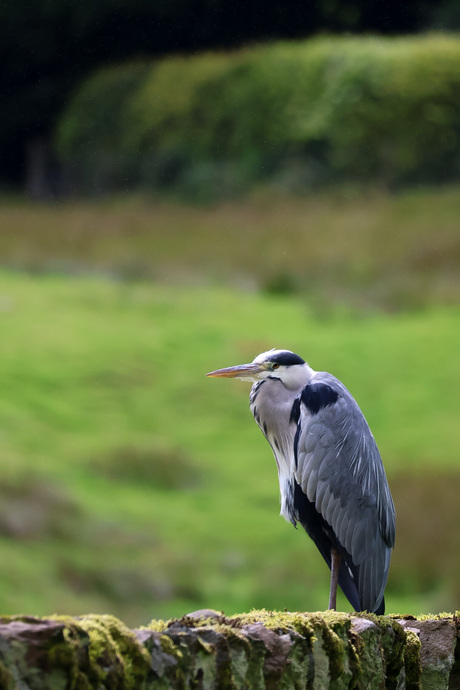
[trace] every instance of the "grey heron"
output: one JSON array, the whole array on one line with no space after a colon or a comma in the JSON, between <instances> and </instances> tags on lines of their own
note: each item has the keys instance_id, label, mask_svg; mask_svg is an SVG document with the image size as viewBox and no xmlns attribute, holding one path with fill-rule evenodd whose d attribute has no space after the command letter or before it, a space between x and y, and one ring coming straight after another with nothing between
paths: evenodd
<instances>
[{"instance_id":1,"label":"grey heron","mask_svg":"<svg viewBox=\"0 0 460 690\"><path fill-rule=\"evenodd\" d=\"M259 355L250 363L212 371L206 376L236 378L253 383L250 393L250 408L257 423L272 448L277 463L281 500L281 514L295 526L299 522L314 542L331 571L329 609L336 609L337 584L355 610L384 614L384 595L395 538L395 510L382 461L374 438L359 406L347 388L334 376L328 373L315 371L298 355L288 350L274 349Z\"/></svg>"}]
</instances>

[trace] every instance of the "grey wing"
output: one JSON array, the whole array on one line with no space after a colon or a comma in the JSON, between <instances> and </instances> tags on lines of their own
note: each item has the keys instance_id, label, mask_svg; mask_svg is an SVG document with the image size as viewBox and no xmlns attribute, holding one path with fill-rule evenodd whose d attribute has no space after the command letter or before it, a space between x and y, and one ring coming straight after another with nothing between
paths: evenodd
<instances>
[{"instance_id":1,"label":"grey wing","mask_svg":"<svg viewBox=\"0 0 460 690\"><path fill-rule=\"evenodd\" d=\"M351 557L354 567L354 577L362 609L374 612L382 600L388 574L391 552L395 537L395 511L383 466L377 446L366 421L355 400L344 386L334 377L328 375L323 384L332 387L338 394L336 401L312 412L305 403L300 405L295 453L296 461L296 481L321 516L330 526L336 538Z\"/></svg>"}]
</instances>

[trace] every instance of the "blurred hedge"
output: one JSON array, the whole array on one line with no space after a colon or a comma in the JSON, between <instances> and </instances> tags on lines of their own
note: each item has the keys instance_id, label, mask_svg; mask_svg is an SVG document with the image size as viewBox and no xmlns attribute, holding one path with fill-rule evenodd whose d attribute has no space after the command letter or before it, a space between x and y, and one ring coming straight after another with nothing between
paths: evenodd
<instances>
[{"instance_id":1,"label":"blurred hedge","mask_svg":"<svg viewBox=\"0 0 460 690\"><path fill-rule=\"evenodd\" d=\"M415 183L435 183L460 177L460 37L435 35L415 38L321 38L298 43L277 43L230 53L211 53L190 57L176 57L145 65L126 65L98 72L82 85L61 117L56 140L61 157L73 165L77 180L87 179L97 189L102 167L108 187L168 187L194 195L208 188L212 194L230 195L264 178L297 191L333 181L376 182L395 187Z\"/></svg>"}]
</instances>

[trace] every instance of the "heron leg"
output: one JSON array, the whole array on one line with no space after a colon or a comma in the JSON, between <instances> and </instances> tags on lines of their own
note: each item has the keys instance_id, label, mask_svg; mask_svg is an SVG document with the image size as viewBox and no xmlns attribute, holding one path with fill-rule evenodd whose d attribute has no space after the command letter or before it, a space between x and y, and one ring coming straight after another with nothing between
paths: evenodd
<instances>
[{"instance_id":1,"label":"heron leg","mask_svg":"<svg viewBox=\"0 0 460 690\"><path fill-rule=\"evenodd\" d=\"M329 605L329 609L336 610L336 601L339 571L342 557L340 553L333 547L331 547L331 575L330 590Z\"/></svg>"}]
</instances>

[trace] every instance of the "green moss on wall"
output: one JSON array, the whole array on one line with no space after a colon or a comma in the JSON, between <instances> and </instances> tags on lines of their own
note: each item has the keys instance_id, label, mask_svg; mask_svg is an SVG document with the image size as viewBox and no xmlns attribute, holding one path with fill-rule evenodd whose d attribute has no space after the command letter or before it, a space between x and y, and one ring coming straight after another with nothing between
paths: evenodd
<instances>
[{"instance_id":1,"label":"green moss on wall","mask_svg":"<svg viewBox=\"0 0 460 690\"><path fill-rule=\"evenodd\" d=\"M48 688L52 690L85 690L106 688L155 690L196 687L235 690L241 688L313 688L317 690L347 688L371 690L379 688L455 688L460 676L458 642L460 626L457 616L442 614L428 619L405 616L400 618L362 614L353 615L335 612L296 613L255 610L250 613L229 617L208 610L165 622L153 621L151 625L137 630L130 630L120 621L112 616L55 617L47 619L27 617L0 618L0 688L7 690Z\"/></svg>"}]
</instances>

